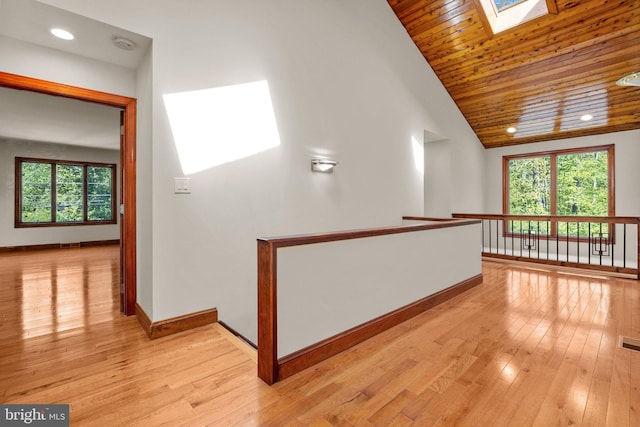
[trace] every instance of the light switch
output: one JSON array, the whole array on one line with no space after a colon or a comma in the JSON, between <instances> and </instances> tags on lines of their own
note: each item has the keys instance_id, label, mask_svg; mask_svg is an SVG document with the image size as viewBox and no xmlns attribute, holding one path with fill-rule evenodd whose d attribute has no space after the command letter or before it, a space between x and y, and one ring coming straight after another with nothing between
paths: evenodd
<instances>
[{"instance_id":1,"label":"light switch","mask_svg":"<svg viewBox=\"0 0 640 427\"><path fill-rule=\"evenodd\" d=\"M190 194L190 178L186 177L174 177L174 190L175 194Z\"/></svg>"}]
</instances>

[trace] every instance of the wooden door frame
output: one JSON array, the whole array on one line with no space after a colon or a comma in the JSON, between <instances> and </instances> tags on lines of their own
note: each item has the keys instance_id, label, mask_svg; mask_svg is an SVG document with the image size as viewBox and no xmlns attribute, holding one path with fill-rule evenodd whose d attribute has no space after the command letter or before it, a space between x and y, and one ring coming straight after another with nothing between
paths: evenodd
<instances>
[{"instance_id":1,"label":"wooden door frame","mask_svg":"<svg viewBox=\"0 0 640 427\"><path fill-rule=\"evenodd\" d=\"M121 267L121 271L124 281L124 315L134 315L137 295L136 270L136 129L136 99L78 87L22 76L8 73L0 72L0 87L31 91L101 104L123 109L125 126L124 139L120 155L123 180L121 183L123 196L120 203L124 205L124 213L120 226L123 232L123 238L120 243L124 256L124 263ZM117 216L120 210L118 206Z\"/></svg>"}]
</instances>

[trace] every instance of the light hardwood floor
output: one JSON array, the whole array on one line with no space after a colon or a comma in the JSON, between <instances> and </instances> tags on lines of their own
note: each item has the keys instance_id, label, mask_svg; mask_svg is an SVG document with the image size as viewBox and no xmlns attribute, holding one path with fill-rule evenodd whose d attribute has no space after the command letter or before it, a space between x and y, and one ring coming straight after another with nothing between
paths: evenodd
<instances>
[{"instance_id":1,"label":"light hardwood floor","mask_svg":"<svg viewBox=\"0 0 640 427\"><path fill-rule=\"evenodd\" d=\"M119 315L117 297L118 247L103 247L0 255L0 403L70 403L72 425L121 426L335 425L418 426L442 425L515 426L539 425L640 426L640 354L618 347L618 336L640 337L640 282L561 273L488 262L483 265L484 283L462 295L310 369L269 388L256 377L255 355L218 325L207 326L150 342L135 319Z\"/></svg>"}]
</instances>

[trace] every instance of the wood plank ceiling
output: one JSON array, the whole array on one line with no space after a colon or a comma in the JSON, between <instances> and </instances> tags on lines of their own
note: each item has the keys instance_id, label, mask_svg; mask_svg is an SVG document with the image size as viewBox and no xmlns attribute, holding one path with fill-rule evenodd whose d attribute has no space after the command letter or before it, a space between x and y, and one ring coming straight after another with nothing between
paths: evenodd
<instances>
[{"instance_id":1,"label":"wood plank ceiling","mask_svg":"<svg viewBox=\"0 0 640 427\"><path fill-rule=\"evenodd\" d=\"M391 7L462 112L484 146L488 148L599 134L640 128L640 87L617 87L616 81L629 73L640 70L640 0L547 0L553 12L493 35L478 0L387 0ZM589 122L580 119L585 113L594 116ZM508 127L516 127L516 133L507 133Z\"/></svg>"}]
</instances>

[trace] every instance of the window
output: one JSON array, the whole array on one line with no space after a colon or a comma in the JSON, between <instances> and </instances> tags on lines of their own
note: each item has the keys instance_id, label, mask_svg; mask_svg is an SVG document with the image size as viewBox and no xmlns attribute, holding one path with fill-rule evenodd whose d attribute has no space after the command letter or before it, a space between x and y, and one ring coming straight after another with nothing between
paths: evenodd
<instances>
[{"instance_id":1,"label":"window","mask_svg":"<svg viewBox=\"0 0 640 427\"><path fill-rule=\"evenodd\" d=\"M554 2L550 0L475 0L482 23L490 36L494 35L536 18L552 13L557 13L557 9Z\"/></svg>"},{"instance_id":2,"label":"window","mask_svg":"<svg viewBox=\"0 0 640 427\"><path fill-rule=\"evenodd\" d=\"M16 158L16 188L15 227L23 227L67 225L116 224L116 198L115 194L116 184L116 165L26 158Z\"/></svg>"},{"instance_id":3,"label":"window","mask_svg":"<svg viewBox=\"0 0 640 427\"><path fill-rule=\"evenodd\" d=\"M557 151L503 157L503 213L513 215L605 216L614 216L614 145ZM606 224L591 224L591 231L586 224L567 223L559 222L557 230L546 223L541 224L542 229L536 231L542 234L586 237L589 233L602 232L601 227L606 228ZM511 224L509 231L520 231L511 229ZM528 231L525 226L524 232Z\"/></svg>"},{"instance_id":4,"label":"window","mask_svg":"<svg viewBox=\"0 0 640 427\"><path fill-rule=\"evenodd\" d=\"M526 0L493 0L493 2L495 6L497 11L500 12L509 7L522 2Z\"/></svg>"}]
</instances>

